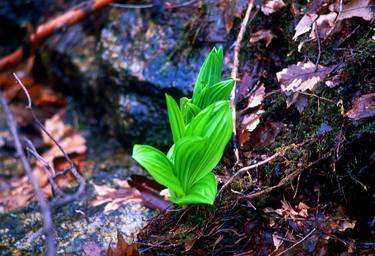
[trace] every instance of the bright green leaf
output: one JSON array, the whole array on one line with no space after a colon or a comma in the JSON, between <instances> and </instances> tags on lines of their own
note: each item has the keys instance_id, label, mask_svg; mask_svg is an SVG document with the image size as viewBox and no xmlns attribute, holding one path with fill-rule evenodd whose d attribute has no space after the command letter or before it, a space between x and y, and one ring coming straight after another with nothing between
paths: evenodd
<instances>
[{"instance_id":1,"label":"bright green leaf","mask_svg":"<svg viewBox=\"0 0 375 256\"><path fill-rule=\"evenodd\" d=\"M168 115L171 129L173 138L173 141L176 143L179 139L183 137L185 132L185 124L180 110L177 104L173 98L167 94L166 93L166 98Z\"/></svg>"},{"instance_id":2,"label":"bright green leaf","mask_svg":"<svg viewBox=\"0 0 375 256\"><path fill-rule=\"evenodd\" d=\"M159 150L147 145L134 145L132 157L151 174L154 179L159 183L175 191L179 195L183 195L185 194L179 181L175 175L174 168L172 164L164 154Z\"/></svg>"},{"instance_id":3,"label":"bright green leaf","mask_svg":"<svg viewBox=\"0 0 375 256\"><path fill-rule=\"evenodd\" d=\"M174 197L170 197L171 201L175 203L180 205L199 204L208 204L213 205L216 196L217 190L217 181L215 175L212 173L210 173L202 179L192 187L190 191L184 196L178 198Z\"/></svg>"},{"instance_id":4,"label":"bright green leaf","mask_svg":"<svg viewBox=\"0 0 375 256\"><path fill-rule=\"evenodd\" d=\"M212 170L210 169L206 170L202 169L197 169L201 167L200 164L203 159L204 155L204 151L207 145L207 139L201 137L195 136L187 136L178 141L175 145L174 150L174 159L175 169L178 170L177 177L183 187L184 191L189 191L189 181L191 175L197 172L201 172L207 174Z\"/></svg>"},{"instance_id":5,"label":"bright green leaf","mask_svg":"<svg viewBox=\"0 0 375 256\"><path fill-rule=\"evenodd\" d=\"M198 95L205 86L209 86L214 84L220 81L221 79L221 75L223 63L223 52L222 48L217 49L214 47L209 54L206 59L201 68L196 81L193 96L193 102L196 95Z\"/></svg>"}]
</instances>

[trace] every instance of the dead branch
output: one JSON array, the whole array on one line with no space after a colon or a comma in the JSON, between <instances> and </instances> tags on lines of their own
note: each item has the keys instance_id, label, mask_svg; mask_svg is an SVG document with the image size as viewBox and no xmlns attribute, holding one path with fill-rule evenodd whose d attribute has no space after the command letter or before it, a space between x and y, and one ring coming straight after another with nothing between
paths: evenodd
<instances>
[{"instance_id":1,"label":"dead branch","mask_svg":"<svg viewBox=\"0 0 375 256\"><path fill-rule=\"evenodd\" d=\"M263 195L267 194L271 192L275 189L280 188L288 184L292 181L293 181L295 177L299 176L302 172L314 166L323 160L329 157L329 155L326 155L314 161L309 164L304 168L300 168L300 169L289 174L279 181L279 183L273 186L269 187L266 188L260 191L247 195L246 194L246 198L250 200L253 199L258 198Z\"/></svg>"},{"instance_id":2,"label":"dead branch","mask_svg":"<svg viewBox=\"0 0 375 256\"><path fill-rule=\"evenodd\" d=\"M39 204L43 219L43 229L39 234L45 234L47 238L47 255L56 255L56 248L54 238L54 228L53 226L51 209L54 207L63 205L79 198L79 197L83 192L85 188L85 182L83 178L79 173L68 155L61 146L45 128L36 116L33 110L31 98L29 93L26 88L16 74L13 74L15 78L20 85L27 97L27 103L26 107L30 112L35 122L42 131L52 140L62 153L69 165L67 171L71 172L79 183L78 189L72 194L63 193L59 188L55 182L55 178L59 175L54 170L53 166L44 159L37 151L31 141L25 138L26 145L26 150L38 160L42 165L42 167L54 191L59 196L50 202L48 202L44 196L33 175L31 166L25 155L24 149L23 149L18 131L17 125L11 112L0 90L0 104L6 116L6 120L14 140L16 150L19 157L25 170L25 172L32 186Z\"/></svg>"},{"instance_id":3,"label":"dead branch","mask_svg":"<svg viewBox=\"0 0 375 256\"><path fill-rule=\"evenodd\" d=\"M54 207L64 205L74 200L78 199L83 192L85 188L85 181L76 168L74 164L68 155L65 151L52 135L47 131L43 125L36 116L33 110L32 105L31 97L27 89L22 82L15 73L12 73L26 95L28 100L26 108L30 111L34 121L37 125L53 142L59 149L68 163L68 167L66 170L70 171L78 182L79 186L76 192L72 194L64 194L60 197L55 199L54 201L50 202L51 206ZM59 175L54 171L53 167L49 164L40 156L36 150L32 150L33 148L35 149L34 145L29 141L31 145L29 145L29 152L46 167L46 162L48 167L55 175L49 180L53 188L58 187L54 180ZM58 192L58 190L55 191Z\"/></svg>"},{"instance_id":4,"label":"dead branch","mask_svg":"<svg viewBox=\"0 0 375 256\"><path fill-rule=\"evenodd\" d=\"M258 168L259 167L271 161L277 157L277 156L281 155L281 152L278 152L264 160L252 165L244 167L240 169L233 175L231 177L220 189L218 194L220 194L234 179L236 177L242 173L243 173L249 170Z\"/></svg>"},{"instance_id":5,"label":"dead branch","mask_svg":"<svg viewBox=\"0 0 375 256\"><path fill-rule=\"evenodd\" d=\"M233 63L233 68L231 73L231 77L233 78L235 82L235 86L233 88L231 93L230 102L232 113L232 124L234 151L236 159L236 164L240 163L239 162L239 152L237 144L237 140L236 117L236 88L237 76L239 64L239 54L241 46L241 42L242 42L247 25L250 18L250 14L252 9L254 5L254 0L250 0L247 8L245 16L241 24L240 30L236 40L235 45Z\"/></svg>"},{"instance_id":6,"label":"dead branch","mask_svg":"<svg viewBox=\"0 0 375 256\"><path fill-rule=\"evenodd\" d=\"M321 56L321 45L319 33L318 28L317 22L315 20L314 24L315 22L315 32L317 40L318 48L318 54L316 62L315 73L318 69Z\"/></svg>"},{"instance_id":7,"label":"dead branch","mask_svg":"<svg viewBox=\"0 0 375 256\"><path fill-rule=\"evenodd\" d=\"M0 92L0 104L6 116L7 123L9 127L11 133L13 137L18 157L20 158L26 174L32 186L38 201L43 218L43 232L46 236L47 242L47 255L52 256L56 255L56 249L54 239L54 230L52 221L51 208L50 206L44 197L43 193L40 188L32 173L32 169L29 162L26 157L19 137L17 125L11 112L5 100L1 91Z\"/></svg>"},{"instance_id":8,"label":"dead branch","mask_svg":"<svg viewBox=\"0 0 375 256\"><path fill-rule=\"evenodd\" d=\"M276 255L276 256L280 256L284 254L289 251L295 247L300 244L313 234L316 230L317 229L316 227L314 228L304 237L291 246L281 252Z\"/></svg>"},{"instance_id":9,"label":"dead branch","mask_svg":"<svg viewBox=\"0 0 375 256\"><path fill-rule=\"evenodd\" d=\"M33 55L47 38L60 29L64 27L68 27L73 25L81 21L92 13L100 10L114 1L115 0L94 0L92 1L88 1L80 5L74 9L67 12L39 26L38 27L35 33L34 33L29 36L25 46L19 48L12 53L0 59L0 72L4 71L10 68L15 66L21 62L28 57Z\"/></svg>"}]
</instances>

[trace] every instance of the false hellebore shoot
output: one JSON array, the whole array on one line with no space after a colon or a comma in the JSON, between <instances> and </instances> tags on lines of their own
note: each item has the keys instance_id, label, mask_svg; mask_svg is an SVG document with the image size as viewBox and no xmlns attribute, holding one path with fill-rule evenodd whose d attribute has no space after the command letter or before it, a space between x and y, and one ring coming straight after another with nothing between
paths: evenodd
<instances>
[{"instance_id":1,"label":"false hellebore shoot","mask_svg":"<svg viewBox=\"0 0 375 256\"><path fill-rule=\"evenodd\" d=\"M168 188L171 201L179 205L198 204L213 204L217 193L217 180L212 171L219 162L224 152L225 147L230 139L232 131L232 120L229 102L228 98L234 85L234 79L221 80L223 61L223 53L222 49L213 48L203 64L196 81L192 98L184 97L180 99L179 106L171 96L166 95L167 109L174 144L166 154L153 147L146 145L134 145L132 157L150 173L156 181Z\"/></svg>"}]
</instances>

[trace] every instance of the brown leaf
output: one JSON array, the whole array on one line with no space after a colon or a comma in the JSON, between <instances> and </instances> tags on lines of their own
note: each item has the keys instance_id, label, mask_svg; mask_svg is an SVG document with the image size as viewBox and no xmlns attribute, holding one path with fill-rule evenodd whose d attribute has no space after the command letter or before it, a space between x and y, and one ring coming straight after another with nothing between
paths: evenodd
<instances>
[{"instance_id":1,"label":"brown leaf","mask_svg":"<svg viewBox=\"0 0 375 256\"><path fill-rule=\"evenodd\" d=\"M299 62L290 66L289 66L276 74L278 81L281 85L281 90L288 95L295 92L303 92L307 90L312 91L318 83L324 80L328 76L332 69L331 67L326 67L319 64L316 71L316 64L309 62L305 63Z\"/></svg>"},{"instance_id":2,"label":"brown leaf","mask_svg":"<svg viewBox=\"0 0 375 256\"><path fill-rule=\"evenodd\" d=\"M282 9L285 5L285 3L281 0L266 0L262 5L261 7L261 11L267 16Z\"/></svg>"},{"instance_id":3,"label":"brown leaf","mask_svg":"<svg viewBox=\"0 0 375 256\"><path fill-rule=\"evenodd\" d=\"M375 93L371 93L362 96L354 101L352 108L344 115L347 117L352 121L357 122L374 119L375 115Z\"/></svg>"},{"instance_id":4,"label":"brown leaf","mask_svg":"<svg viewBox=\"0 0 375 256\"><path fill-rule=\"evenodd\" d=\"M51 88L45 85L36 83L32 79L29 84L23 80L30 94L30 96L33 100L33 104L36 106L40 107L45 106L50 106L63 107L66 105L66 101L64 96L62 94L52 90Z\"/></svg>"},{"instance_id":5,"label":"brown leaf","mask_svg":"<svg viewBox=\"0 0 375 256\"><path fill-rule=\"evenodd\" d=\"M338 230L342 232L343 232L347 229L354 229L355 226L357 221L355 220L351 221L347 220L344 220Z\"/></svg>"},{"instance_id":6,"label":"brown leaf","mask_svg":"<svg viewBox=\"0 0 375 256\"><path fill-rule=\"evenodd\" d=\"M250 133L257 127L260 122L260 118L264 110L258 109L244 116L241 122L241 124L239 128L238 139L240 146L244 151L245 149L245 144L249 141L250 137Z\"/></svg>"},{"instance_id":7,"label":"brown leaf","mask_svg":"<svg viewBox=\"0 0 375 256\"><path fill-rule=\"evenodd\" d=\"M272 122L269 122L257 127L251 134L248 141L246 141L246 145L242 145L248 149L255 150L260 150L267 146L273 144L277 136L281 133L282 129L286 127L286 125L282 123Z\"/></svg>"},{"instance_id":8,"label":"brown leaf","mask_svg":"<svg viewBox=\"0 0 375 256\"><path fill-rule=\"evenodd\" d=\"M54 115L50 118L46 120L44 125L46 130L50 133L55 140L58 141L62 140L62 138L72 133L73 129L71 125L67 125L62 121L62 112ZM42 137L44 142L49 145L53 147L54 143L45 133L42 133Z\"/></svg>"},{"instance_id":9,"label":"brown leaf","mask_svg":"<svg viewBox=\"0 0 375 256\"><path fill-rule=\"evenodd\" d=\"M88 242L84 242L82 247L84 252L86 256L100 256L101 254L101 250L99 246L93 241L86 241Z\"/></svg>"},{"instance_id":10,"label":"brown leaf","mask_svg":"<svg viewBox=\"0 0 375 256\"><path fill-rule=\"evenodd\" d=\"M161 191L165 188L158 184L153 180L146 178L148 177L137 175L133 175L132 174L130 182L129 180L130 187L131 186L139 190L142 196L145 206L156 210L161 210L161 211L165 210L171 206L171 203L164 198L161 194Z\"/></svg>"},{"instance_id":11,"label":"brown leaf","mask_svg":"<svg viewBox=\"0 0 375 256\"><path fill-rule=\"evenodd\" d=\"M295 40L301 35L306 33L310 31L313 24L318 17L318 15L314 13L306 13L299 22L296 27L295 30L296 31L293 37L293 40Z\"/></svg>"},{"instance_id":12,"label":"brown leaf","mask_svg":"<svg viewBox=\"0 0 375 256\"><path fill-rule=\"evenodd\" d=\"M281 240L280 237L276 232L272 234L272 237L273 243L275 247L275 251L279 249L280 246L283 242L282 238Z\"/></svg>"},{"instance_id":13,"label":"brown leaf","mask_svg":"<svg viewBox=\"0 0 375 256\"><path fill-rule=\"evenodd\" d=\"M260 120L261 114L265 111L260 109L256 111L247 115L243 118L241 126L249 132L252 132L257 127L260 122Z\"/></svg>"},{"instance_id":14,"label":"brown leaf","mask_svg":"<svg viewBox=\"0 0 375 256\"><path fill-rule=\"evenodd\" d=\"M81 154L85 154L87 150L86 141L84 137L80 134L77 133L65 138L59 142L60 145L64 150L67 154L74 154L72 153ZM63 155L59 148L55 145L52 148L47 151L42 155L45 159L46 161L51 162L52 162L54 158L58 157L63 156Z\"/></svg>"},{"instance_id":15,"label":"brown leaf","mask_svg":"<svg viewBox=\"0 0 375 256\"><path fill-rule=\"evenodd\" d=\"M249 72L243 72L243 74L241 80L237 83L236 87L238 91L239 102L245 99L248 95L250 90L254 87L254 82L257 80L254 78L257 74L257 69L256 67L252 67L251 73Z\"/></svg>"},{"instance_id":16,"label":"brown leaf","mask_svg":"<svg viewBox=\"0 0 375 256\"><path fill-rule=\"evenodd\" d=\"M316 22L313 23L312 29L310 34L310 38L312 39L316 39L316 31L318 31L319 37L319 38L324 39L326 39L331 33L334 29L336 25L336 23L337 13L333 12L330 13L321 15L317 18ZM318 29L315 28L317 27Z\"/></svg>"},{"instance_id":17,"label":"brown leaf","mask_svg":"<svg viewBox=\"0 0 375 256\"><path fill-rule=\"evenodd\" d=\"M243 12L246 8L248 4L248 1L244 0L220 0L219 2L219 6L223 13L225 23L226 31L230 32L233 26L234 19L237 18L241 18Z\"/></svg>"},{"instance_id":18,"label":"brown leaf","mask_svg":"<svg viewBox=\"0 0 375 256\"><path fill-rule=\"evenodd\" d=\"M275 36L271 31L272 30L259 30L259 31L252 33L250 37L250 43L254 44L255 43L262 40L266 42L266 48L272 42L273 38L276 38L276 34Z\"/></svg>"},{"instance_id":19,"label":"brown leaf","mask_svg":"<svg viewBox=\"0 0 375 256\"><path fill-rule=\"evenodd\" d=\"M185 252L189 251L194 245L196 241L196 239L193 239L185 241L184 245L185 249Z\"/></svg>"},{"instance_id":20,"label":"brown leaf","mask_svg":"<svg viewBox=\"0 0 375 256\"><path fill-rule=\"evenodd\" d=\"M248 101L247 108L253 108L258 106L262 104L265 94L265 88L263 84L262 85L258 87L255 91L251 92L248 98Z\"/></svg>"},{"instance_id":21,"label":"brown leaf","mask_svg":"<svg viewBox=\"0 0 375 256\"><path fill-rule=\"evenodd\" d=\"M139 256L138 248L136 244L129 244L127 243L119 230L117 230L117 244L115 248L112 248L110 244L109 244L107 252L107 256Z\"/></svg>"},{"instance_id":22,"label":"brown leaf","mask_svg":"<svg viewBox=\"0 0 375 256\"><path fill-rule=\"evenodd\" d=\"M95 206L107 203L104 209L104 213L109 213L119 208L123 204L130 201L142 202L142 196L138 190L129 186L126 186L115 189L107 186L108 185L98 185L94 184L94 189L97 195L95 199L91 203L92 206ZM119 184L125 184L123 181Z\"/></svg>"},{"instance_id":23,"label":"brown leaf","mask_svg":"<svg viewBox=\"0 0 375 256\"><path fill-rule=\"evenodd\" d=\"M371 5L370 0L353 0L343 5L342 11L339 15L337 19L342 20L354 17L359 17L365 19L363 20L371 21L374 17L375 12L374 11L370 5Z\"/></svg>"}]
</instances>

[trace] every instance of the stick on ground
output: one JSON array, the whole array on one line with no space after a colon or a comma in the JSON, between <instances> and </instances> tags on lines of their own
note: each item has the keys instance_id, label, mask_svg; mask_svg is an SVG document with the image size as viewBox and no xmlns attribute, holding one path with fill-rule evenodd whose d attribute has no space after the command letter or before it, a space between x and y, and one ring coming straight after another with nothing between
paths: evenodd
<instances>
[{"instance_id":1,"label":"stick on ground","mask_svg":"<svg viewBox=\"0 0 375 256\"><path fill-rule=\"evenodd\" d=\"M50 206L46 200L36 180L32 173L32 169L30 164L25 155L21 142L18 131L17 125L13 116L5 100L1 91L0 92L0 104L6 116L6 120L13 138L14 138L15 147L17 152L17 154L21 161L24 168L26 174L32 186L39 204L40 206L40 210L43 216L43 232L47 238L47 255L52 256L56 255L56 250L54 238L54 230L52 220L51 210Z\"/></svg>"},{"instance_id":2,"label":"stick on ground","mask_svg":"<svg viewBox=\"0 0 375 256\"><path fill-rule=\"evenodd\" d=\"M230 102L232 113L232 122L233 140L233 144L236 161L236 165L238 164L240 159L239 156L239 152L237 144L236 113L236 86L237 78L239 63L239 54L241 46L241 43L243 39L246 28L250 18L251 11L254 5L254 0L250 0L247 8L245 16L241 24L240 30L235 43L234 55L233 64L233 68L231 73L231 77L233 78L235 82L235 86L233 88L231 93Z\"/></svg>"}]
</instances>

